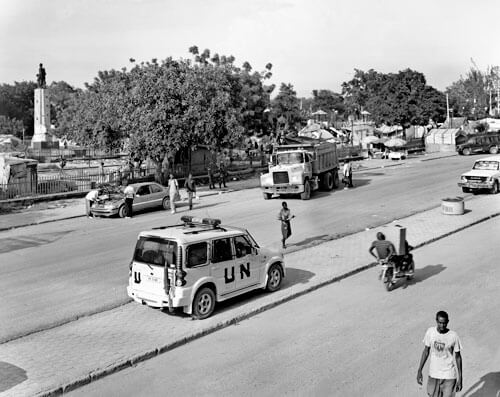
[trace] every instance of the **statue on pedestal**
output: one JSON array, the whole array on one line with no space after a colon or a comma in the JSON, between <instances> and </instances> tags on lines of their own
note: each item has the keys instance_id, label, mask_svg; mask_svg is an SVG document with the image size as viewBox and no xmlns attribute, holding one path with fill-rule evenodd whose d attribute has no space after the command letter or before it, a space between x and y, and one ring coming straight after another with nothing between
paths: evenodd
<instances>
[{"instance_id":1,"label":"statue on pedestal","mask_svg":"<svg viewBox=\"0 0 500 397\"><path fill-rule=\"evenodd\" d=\"M45 68L44 68L42 63L40 63L39 68L39 72L37 75L37 82L38 88L46 88L46 73Z\"/></svg>"}]
</instances>

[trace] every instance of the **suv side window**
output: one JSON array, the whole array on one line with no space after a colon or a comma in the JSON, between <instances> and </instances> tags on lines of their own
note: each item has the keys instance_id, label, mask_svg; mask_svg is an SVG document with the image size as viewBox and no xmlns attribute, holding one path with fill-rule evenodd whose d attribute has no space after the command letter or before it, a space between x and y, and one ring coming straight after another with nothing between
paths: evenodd
<instances>
[{"instance_id":1,"label":"suv side window","mask_svg":"<svg viewBox=\"0 0 500 397\"><path fill-rule=\"evenodd\" d=\"M186 267L189 268L197 266L206 264L208 257L208 245L205 241L200 243L197 243L187 246L186 251Z\"/></svg>"},{"instance_id":2,"label":"suv side window","mask_svg":"<svg viewBox=\"0 0 500 397\"><path fill-rule=\"evenodd\" d=\"M235 248L236 254L236 258L240 258L250 254L252 253L252 247L250 243L246 237L244 236L236 236L234 239Z\"/></svg>"},{"instance_id":3,"label":"suv side window","mask_svg":"<svg viewBox=\"0 0 500 397\"><path fill-rule=\"evenodd\" d=\"M212 263L216 263L230 260L232 259L232 255L231 242L229 238L224 238L222 239L214 240L213 242L212 259Z\"/></svg>"}]
</instances>

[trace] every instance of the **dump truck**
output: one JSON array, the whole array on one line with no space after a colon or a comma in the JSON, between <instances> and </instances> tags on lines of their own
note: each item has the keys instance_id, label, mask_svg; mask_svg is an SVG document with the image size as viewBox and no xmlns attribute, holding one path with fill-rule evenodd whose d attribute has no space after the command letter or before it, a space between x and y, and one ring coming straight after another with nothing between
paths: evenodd
<instances>
[{"instance_id":1,"label":"dump truck","mask_svg":"<svg viewBox=\"0 0 500 397\"><path fill-rule=\"evenodd\" d=\"M303 137L299 137L288 141L283 144L275 146L271 155L268 173L261 175L260 182L263 193L264 199L269 199L274 195L300 195L301 200L308 200L312 192L319 189L329 191L339 186L339 165L336 144L331 142Z\"/></svg>"}]
</instances>

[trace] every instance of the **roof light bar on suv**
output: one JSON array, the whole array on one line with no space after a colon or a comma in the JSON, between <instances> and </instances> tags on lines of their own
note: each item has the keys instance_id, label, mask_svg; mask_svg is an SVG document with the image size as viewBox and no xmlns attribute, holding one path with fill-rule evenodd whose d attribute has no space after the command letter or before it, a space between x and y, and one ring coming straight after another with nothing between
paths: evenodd
<instances>
[{"instance_id":1,"label":"roof light bar on suv","mask_svg":"<svg viewBox=\"0 0 500 397\"><path fill-rule=\"evenodd\" d=\"M185 215L181 217L181 221L185 223L187 225L195 225L210 226L214 228L218 227L221 223L221 219L209 218L202 218L191 216Z\"/></svg>"}]
</instances>

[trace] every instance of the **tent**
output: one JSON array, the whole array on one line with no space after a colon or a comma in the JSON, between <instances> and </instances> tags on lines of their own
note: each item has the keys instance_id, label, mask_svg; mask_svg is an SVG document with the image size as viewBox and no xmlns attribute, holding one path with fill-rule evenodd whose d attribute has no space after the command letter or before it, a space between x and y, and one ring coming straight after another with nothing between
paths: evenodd
<instances>
[{"instance_id":1,"label":"tent","mask_svg":"<svg viewBox=\"0 0 500 397\"><path fill-rule=\"evenodd\" d=\"M384 135L390 135L395 134L395 136L398 132L403 130L403 127L401 126L391 126L383 125L380 127L376 128L376 132L377 132Z\"/></svg>"},{"instance_id":2,"label":"tent","mask_svg":"<svg viewBox=\"0 0 500 397\"><path fill-rule=\"evenodd\" d=\"M324 127L316 123L314 123L305 127L298 132L298 136L310 138L315 139L321 139L328 140L334 142L336 142L342 137L346 135L342 132L330 127L331 128Z\"/></svg>"},{"instance_id":3,"label":"tent","mask_svg":"<svg viewBox=\"0 0 500 397\"><path fill-rule=\"evenodd\" d=\"M462 130L459 128L447 129L443 128L431 129L425 138L425 144L426 152L447 152L456 150L456 136L462 134Z\"/></svg>"}]
</instances>

